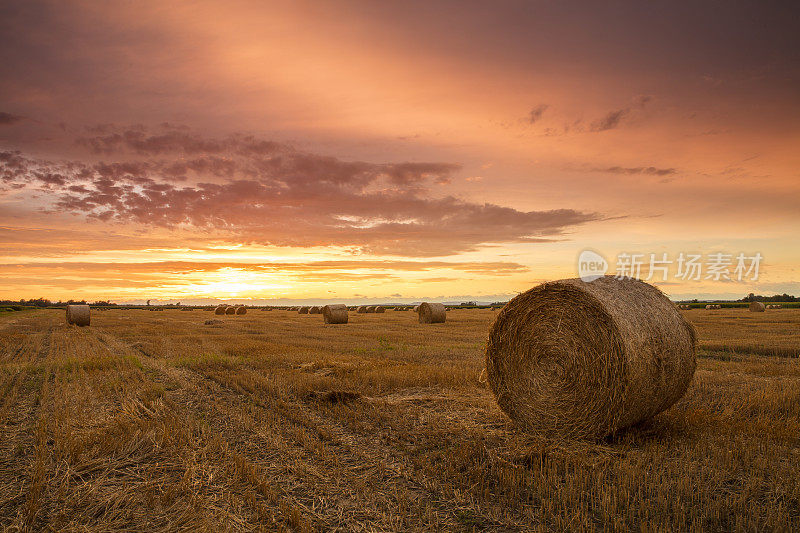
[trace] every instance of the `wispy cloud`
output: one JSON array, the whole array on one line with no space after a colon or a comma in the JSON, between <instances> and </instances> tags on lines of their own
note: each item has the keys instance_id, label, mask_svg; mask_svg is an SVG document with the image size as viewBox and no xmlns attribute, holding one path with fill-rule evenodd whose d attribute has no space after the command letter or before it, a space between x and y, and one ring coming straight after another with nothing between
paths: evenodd
<instances>
[{"instance_id":1,"label":"wispy cloud","mask_svg":"<svg viewBox=\"0 0 800 533\"><path fill-rule=\"evenodd\" d=\"M539 104L530 110L527 119L530 124L533 124L539 121L542 117L545 111L549 108L549 104Z\"/></svg>"},{"instance_id":2,"label":"wispy cloud","mask_svg":"<svg viewBox=\"0 0 800 533\"><path fill-rule=\"evenodd\" d=\"M23 121L25 117L6 112L0 111L0 126L5 125L11 125Z\"/></svg>"}]
</instances>

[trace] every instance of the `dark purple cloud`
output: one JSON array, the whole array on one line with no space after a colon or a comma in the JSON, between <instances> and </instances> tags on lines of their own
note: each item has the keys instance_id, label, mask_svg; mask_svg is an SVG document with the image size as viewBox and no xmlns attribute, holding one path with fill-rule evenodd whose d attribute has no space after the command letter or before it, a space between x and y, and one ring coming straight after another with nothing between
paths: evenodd
<instances>
[{"instance_id":1,"label":"dark purple cloud","mask_svg":"<svg viewBox=\"0 0 800 533\"><path fill-rule=\"evenodd\" d=\"M365 252L415 256L437 256L472 250L482 245L501 242L541 242L558 238L573 227L602 218L598 215L569 209L523 211L490 203L475 203L447 195L434 195L429 187L448 183L461 166L451 163L429 162L376 163L342 160L334 157L298 151L287 145L239 135L214 140L177 128L151 135L145 128L125 129L105 127L99 135L82 138L79 143L104 156L122 159L91 164L75 162L55 163L30 159L17 152L0 152L0 177L6 186L29 186L49 192L56 209L107 222L136 223L165 228L183 227L206 232L215 232L234 242L295 246L342 246Z\"/></svg>"},{"instance_id":2,"label":"dark purple cloud","mask_svg":"<svg viewBox=\"0 0 800 533\"><path fill-rule=\"evenodd\" d=\"M667 176L677 174L677 169L673 168L659 168L651 166L645 167L629 167L611 166L613 167L598 168L592 169L596 171L617 174L633 175L640 174L658 176Z\"/></svg>"},{"instance_id":3,"label":"dark purple cloud","mask_svg":"<svg viewBox=\"0 0 800 533\"><path fill-rule=\"evenodd\" d=\"M0 111L0 126L5 125L10 125L15 124L22 121L25 117L5 112Z\"/></svg>"},{"instance_id":4,"label":"dark purple cloud","mask_svg":"<svg viewBox=\"0 0 800 533\"><path fill-rule=\"evenodd\" d=\"M601 118L595 121L591 124L590 131L595 132L599 132L617 128L624 117L629 113L629 108L612 111Z\"/></svg>"},{"instance_id":5,"label":"dark purple cloud","mask_svg":"<svg viewBox=\"0 0 800 533\"><path fill-rule=\"evenodd\" d=\"M549 108L549 104L540 104L533 108L532 108L528 115L527 119L530 124L533 124L539 121L542 117L545 111Z\"/></svg>"}]
</instances>

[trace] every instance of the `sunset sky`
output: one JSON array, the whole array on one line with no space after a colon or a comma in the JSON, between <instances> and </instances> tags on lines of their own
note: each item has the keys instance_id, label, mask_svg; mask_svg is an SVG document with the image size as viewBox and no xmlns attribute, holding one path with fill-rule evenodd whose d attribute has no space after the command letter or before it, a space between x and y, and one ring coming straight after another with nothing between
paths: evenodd
<instances>
[{"instance_id":1,"label":"sunset sky","mask_svg":"<svg viewBox=\"0 0 800 533\"><path fill-rule=\"evenodd\" d=\"M762 254L758 281L679 280L655 283L672 297L737 298L749 294L800 293L800 8L789 2L360 1L174 2L0 2L0 298L109 299L117 302L234 300L251 302L328 301L503 300L546 280L577 276L577 254L591 248L614 264L618 254Z\"/></svg>"}]
</instances>

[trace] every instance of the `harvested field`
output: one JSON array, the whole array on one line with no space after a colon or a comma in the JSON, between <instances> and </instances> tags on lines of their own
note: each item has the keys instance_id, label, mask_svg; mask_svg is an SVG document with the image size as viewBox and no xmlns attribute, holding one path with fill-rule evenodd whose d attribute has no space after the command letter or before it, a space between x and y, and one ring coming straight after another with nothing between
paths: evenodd
<instances>
[{"instance_id":1,"label":"harvested field","mask_svg":"<svg viewBox=\"0 0 800 533\"><path fill-rule=\"evenodd\" d=\"M126 310L93 316L90 328L67 327L62 309L0 314L0 527L16 530L231 530L356 531L483 530L497 531L608 530L797 530L800 526L800 309L786 309L771 313L751 313L746 309L681 311L697 327L700 349L696 376L684 398L652 420L601 441L547 442L521 433L501 412L481 377L487 332L497 310L455 309L435 329L418 323L413 313L351 314L347 326L331 326L292 311L246 314L209 328L204 312Z\"/></svg>"}]
</instances>

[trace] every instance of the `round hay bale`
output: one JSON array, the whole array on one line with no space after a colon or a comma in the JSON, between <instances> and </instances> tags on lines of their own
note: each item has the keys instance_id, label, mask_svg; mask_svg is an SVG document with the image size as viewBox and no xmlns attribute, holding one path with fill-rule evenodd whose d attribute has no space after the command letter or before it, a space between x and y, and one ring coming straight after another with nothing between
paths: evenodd
<instances>
[{"instance_id":1,"label":"round hay bale","mask_svg":"<svg viewBox=\"0 0 800 533\"><path fill-rule=\"evenodd\" d=\"M419 311L419 307L418 305L413 307L413 312L418 313Z\"/></svg>"},{"instance_id":2,"label":"round hay bale","mask_svg":"<svg viewBox=\"0 0 800 533\"><path fill-rule=\"evenodd\" d=\"M750 303L749 308L750 312L764 312L765 310L765 305L764 303L755 301Z\"/></svg>"},{"instance_id":3,"label":"round hay bale","mask_svg":"<svg viewBox=\"0 0 800 533\"><path fill-rule=\"evenodd\" d=\"M377 313L385 313L386 310L385 307L381 306L376 306L374 312Z\"/></svg>"},{"instance_id":4,"label":"round hay bale","mask_svg":"<svg viewBox=\"0 0 800 533\"><path fill-rule=\"evenodd\" d=\"M334 304L322 307L322 315L326 324L348 324L348 307L342 304Z\"/></svg>"},{"instance_id":5,"label":"round hay bale","mask_svg":"<svg viewBox=\"0 0 800 533\"><path fill-rule=\"evenodd\" d=\"M245 315L247 312L247 308L243 306L241 306L236 308L236 315Z\"/></svg>"},{"instance_id":6,"label":"round hay bale","mask_svg":"<svg viewBox=\"0 0 800 533\"><path fill-rule=\"evenodd\" d=\"M214 310L215 314L218 315L223 315L226 313L227 307L226 305L218 305Z\"/></svg>"},{"instance_id":7,"label":"round hay bale","mask_svg":"<svg viewBox=\"0 0 800 533\"><path fill-rule=\"evenodd\" d=\"M368 306L363 305L358 307L358 313L366 313L368 312L367 309Z\"/></svg>"},{"instance_id":8,"label":"round hay bale","mask_svg":"<svg viewBox=\"0 0 800 533\"><path fill-rule=\"evenodd\" d=\"M446 320L446 309L442 303L429 303L425 302L420 305L418 311L419 318L419 323L423 324L438 323L444 323Z\"/></svg>"},{"instance_id":9,"label":"round hay bale","mask_svg":"<svg viewBox=\"0 0 800 533\"><path fill-rule=\"evenodd\" d=\"M512 299L498 315L490 331L486 352L486 367L489 384L501 409L525 430L544 435L571 438L600 438L656 415L672 405L683 396L691 381L696 367L696 333L665 295L655 287L635 279L617 279L613 276L605 276L588 283L578 279L561 280L540 285Z\"/></svg>"},{"instance_id":10,"label":"round hay bale","mask_svg":"<svg viewBox=\"0 0 800 533\"><path fill-rule=\"evenodd\" d=\"M228 306L225 311L225 314L228 315L235 315L237 311L237 308L234 306Z\"/></svg>"},{"instance_id":11,"label":"round hay bale","mask_svg":"<svg viewBox=\"0 0 800 533\"><path fill-rule=\"evenodd\" d=\"M715 307L713 305L707 304L705 307L705 309L710 310L710 309L714 309Z\"/></svg>"},{"instance_id":12,"label":"round hay bale","mask_svg":"<svg viewBox=\"0 0 800 533\"><path fill-rule=\"evenodd\" d=\"M321 307L317 306L313 306L309 308L309 314L320 314L322 311Z\"/></svg>"},{"instance_id":13,"label":"round hay bale","mask_svg":"<svg viewBox=\"0 0 800 533\"><path fill-rule=\"evenodd\" d=\"M301 314L308 314L309 312L309 307L307 306L303 306L298 308L298 313Z\"/></svg>"},{"instance_id":14,"label":"round hay bale","mask_svg":"<svg viewBox=\"0 0 800 533\"><path fill-rule=\"evenodd\" d=\"M66 305L66 318L67 324L79 326L90 326L90 307L87 305L73 305Z\"/></svg>"},{"instance_id":15,"label":"round hay bale","mask_svg":"<svg viewBox=\"0 0 800 533\"><path fill-rule=\"evenodd\" d=\"M366 314L367 313L375 313L376 306L367 306Z\"/></svg>"}]
</instances>

